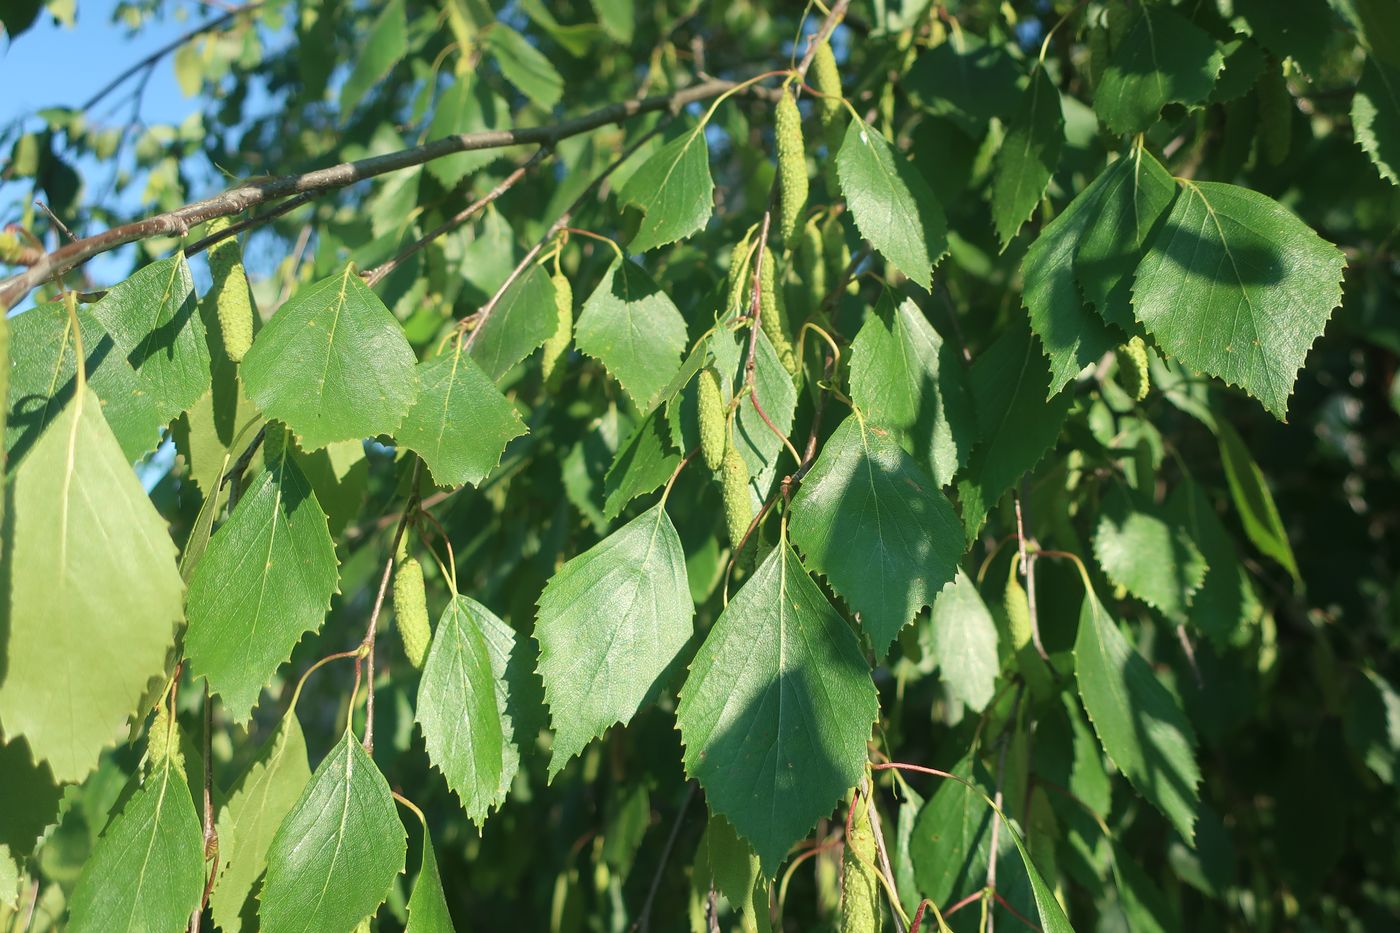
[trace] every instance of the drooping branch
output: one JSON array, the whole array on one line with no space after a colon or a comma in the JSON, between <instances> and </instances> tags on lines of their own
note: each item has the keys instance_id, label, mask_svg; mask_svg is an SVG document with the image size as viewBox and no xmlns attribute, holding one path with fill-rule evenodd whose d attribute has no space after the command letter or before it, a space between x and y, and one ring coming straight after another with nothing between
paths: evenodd
<instances>
[{"instance_id":1,"label":"drooping branch","mask_svg":"<svg viewBox=\"0 0 1400 933\"><path fill-rule=\"evenodd\" d=\"M124 224L64 246L44 256L28 270L0 283L0 309L11 309L34 288L81 265L89 259L129 243L156 236L183 236L193 227L215 218L239 214L255 206L288 197L338 189L386 173L416 166L460 152L533 144L552 147L561 140L639 115L666 110L675 111L691 103L716 96L735 85L732 81L712 79L669 94L615 103L580 116L549 125L451 135L418 146L298 174L264 178L233 187L220 194L145 219Z\"/></svg>"}]
</instances>

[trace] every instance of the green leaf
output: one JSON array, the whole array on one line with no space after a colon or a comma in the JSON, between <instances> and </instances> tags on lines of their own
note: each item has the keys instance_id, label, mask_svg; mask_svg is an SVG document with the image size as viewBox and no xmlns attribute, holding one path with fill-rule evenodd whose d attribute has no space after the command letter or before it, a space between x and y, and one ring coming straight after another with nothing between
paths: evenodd
<instances>
[{"instance_id":1,"label":"green leaf","mask_svg":"<svg viewBox=\"0 0 1400 933\"><path fill-rule=\"evenodd\" d=\"M403 0L391 0L384 7L365 37L357 46L356 53L353 57L353 67L340 91L339 108L343 119L348 119L351 113L367 92L384 79L392 68L408 52L407 22Z\"/></svg>"},{"instance_id":2,"label":"green leaf","mask_svg":"<svg viewBox=\"0 0 1400 933\"><path fill-rule=\"evenodd\" d=\"M929 625L929 649L939 666L940 676L950 693L974 711L982 711L994 695L996 679L1000 671L997 630L994 621L973 580L960 568L953 582L939 592L933 604Z\"/></svg>"},{"instance_id":3,"label":"green leaf","mask_svg":"<svg viewBox=\"0 0 1400 933\"><path fill-rule=\"evenodd\" d=\"M1086 592L1074 646L1075 672L1081 698L1105 752L1141 795L1161 811L1189 844L1193 840L1200 772L1194 756L1195 734L1175 698L1157 678L1148 662L1132 648L1092 591Z\"/></svg>"},{"instance_id":4,"label":"green leaf","mask_svg":"<svg viewBox=\"0 0 1400 933\"><path fill-rule=\"evenodd\" d=\"M422 852L419 872L407 905L408 917L405 933L452 933L455 929L451 919L430 835L424 823Z\"/></svg>"},{"instance_id":5,"label":"green leaf","mask_svg":"<svg viewBox=\"0 0 1400 933\"><path fill-rule=\"evenodd\" d=\"M546 56L536 48L520 33L498 20L485 35L487 46L495 58L505 78L535 104L547 111L560 100L564 85L563 79Z\"/></svg>"},{"instance_id":6,"label":"green leaf","mask_svg":"<svg viewBox=\"0 0 1400 933\"><path fill-rule=\"evenodd\" d=\"M592 0L592 5L597 14L599 23L608 34L623 44L630 44L634 33L636 12L634 0Z\"/></svg>"},{"instance_id":7,"label":"green leaf","mask_svg":"<svg viewBox=\"0 0 1400 933\"><path fill-rule=\"evenodd\" d=\"M712 880L718 892L726 898L736 913L747 907L750 895L760 878L760 861L750 846L740 838L728 820L718 815L710 815L696 855L695 870L707 884Z\"/></svg>"},{"instance_id":8,"label":"green leaf","mask_svg":"<svg viewBox=\"0 0 1400 933\"><path fill-rule=\"evenodd\" d=\"M539 599L535 636L541 648L538 665L555 733L549 772L551 779L592 740L616 723L627 723L655 690L691 637L694 611L680 539L662 504L657 504L584 553L571 559L550 579Z\"/></svg>"},{"instance_id":9,"label":"green leaf","mask_svg":"<svg viewBox=\"0 0 1400 933\"><path fill-rule=\"evenodd\" d=\"M418 395L395 436L396 442L421 454L437 486L477 485L496 467L509 441L527 432L511 401L506 399L473 358L464 354L459 342L447 352L418 366Z\"/></svg>"},{"instance_id":10,"label":"green leaf","mask_svg":"<svg viewBox=\"0 0 1400 933\"><path fill-rule=\"evenodd\" d=\"M49 824L57 822L63 789L55 780L48 765L33 760L28 745L23 738L16 737L0 744L0 774L4 775L5 805L0 811L0 846L4 846L13 857L23 860L34 851L42 833Z\"/></svg>"},{"instance_id":11,"label":"green leaf","mask_svg":"<svg viewBox=\"0 0 1400 933\"><path fill-rule=\"evenodd\" d=\"M1400 70L1373 58L1367 61L1352 101L1351 115L1355 138L1374 164L1382 177L1394 185L1400 185Z\"/></svg>"},{"instance_id":12,"label":"green leaf","mask_svg":"<svg viewBox=\"0 0 1400 933\"><path fill-rule=\"evenodd\" d=\"M897 157L881 132L859 121L851 121L835 159L840 187L861 235L901 272L927 291L931 290L933 269L947 250L947 222L942 208L917 170L901 156Z\"/></svg>"},{"instance_id":13,"label":"green leaf","mask_svg":"<svg viewBox=\"0 0 1400 933\"><path fill-rule=\"evenodd\" d=\"M284 304L257 335L240 368L249 395L268 418L284 421L296 433L304 450L316 450L332 442L394 433L413 403L415 392L414 355L397 320L348 265L341 272L303 288Z\"/></svg>"},{"instance_id":14,"label":"green leaf","mask_svg":"<svg viewBox=\"0 0 1400 933\"><path fill-rule=\"evenodd\" d=\"M639 264L619 259L614 261L582 308L575 329L575 342L579 351L600 361L642 410L647 410L678 369L687 343L685 320L670 298Z\"/></svg>"},{"instance_id":15,"label":"green leaf","mask_svg":"<svg viewBox=\"0 0 1400 933\"><path fill-rule=\"evenodd\" d=\"M210 385L210 357L202 320L197 307L190 270L182 252L144 267L108 291L102 299L90 307L92 316L102 325L133 368L161 423L167 422L192 405Z\"/></svg>"},{"instance_id":16,"label":"green leaf","mask_svg":"<svg viewBox=\"0 0 1400 933\"><path fill-rule=\"evenodd\" d=\"M8 320L12 343L11 358L7 367L9 385L4 436L10 467L18 464L48 426L72 400L76 391L76 353L74 335L63 301L41 304ZM128 462L135 462L159 443L162 421L135 371L92 317L87 305L78 308L88 384L102 402L102 412Z\"/></svg>"},{"instance_id":17,"label":"green leaf","mask_svg":"<svg viewBox=\"0 0 1400 933\"><path fill-rule=\"evenodd\" d=\"M851 397L870 422L899 432L909 449L939 487L947 486L966 462L976 438L976 419L963 362L956 347L942 338L911 299L904 299L896 309L890 292L885 292L859 331L851 347L849 382Z\"/></svg>"},{"instance_id":18,"label":"green leaf","mask_svg":"<svg viewBox=\"0 0 1400 933\"><path fill-rule=\"evenodd\" d=\"M5 556L9 588L0 681L0 717L8 740L24 735L36 759L47 761L59 782L78 782L96 766L100 752L118 739L151 678L163 673L166 655L183 614L183 585L165 520L156 512L103 417L97 397L86 387L56 416L15 471L6 516Z\"/></svg>"},{"instance_id":19,"label":"green leaf","mask_svg":"<svg viewBox=\"0 0 1400 933\"><path fill-rule=\"evenodd\" d=\"M259 898L261 929L270 933L283 931L348 930L377 910L406 861L406 834L397 816L388 783L352 733L348 729L323 761L278 830L269 850L265 881Z\"/></svg>"},{"instance_id":20,"label":"green leaf","mask_svg":"<svg viewBox=\"0 0 1400 933\"><path fill-rule=\"evenodd\" d=\"M1024 94L1022 107L1010 123L997 156L991 191L992 220L1004 252L1039 203L1058 164L1065 138L1063 113L1058 89L1042 67L1037 67Z\"/></svg>"},{"instance_id":21,"label":"green leaf","mask_svg":"<svg viewBox=\"0 0 1400 933\"><path fill-rule=\"evenodd\" d=\"M938 904L949 904L957 895L979 888L987 871L991 824L997 817L978 792L954 780L944 779L919 812L914 824L910 844L910 854L920 893ZM949 769L951 773L985 787L992 782L984 769L970 758L964 758Z\"/></svg>"},{"instance_id":22,"label":"green leaf","mask_svg":"<svg viewBox=\"0 0 1400 933\"><path fill-rule=\"evenodd\" d=\"M1173 490L1164 506L1166 514L1184 529L1198 546L1208 566L1204 579L1192 599L1188 615L1190 623L1204 633L1219 647L1226 647L1240 627L1258 619L1261 609L1247 571L1241 563L1230 535L1213 509L1203 489L1192 480L1183 480Z\"/></svg>"},{"instance_id":23,"label":"green leaf","mask_svg":"<svg viewBox=\"0 0 1400 933\"><path fill-rule=\"evenodd\" d=\"M437 139L450 135L474 133L507 128L510 121L508 110L504 102L491 92L487 83L475 76L457 75L443 91L434 108L428 131L428 138ZM454 188L467 177L511 151L510 149L491 148L464 151L432 160L424 168L447 189Z\"/></svg>"},{"instance_id":24,"label":"green leaf","mask_svg":"<svg viewBox=\"0 0 1400 933\"><path fill-rule=\"evenodd\" d=\"M633 499L655 490L667 481L679 464L681 457L668 442L663 425L663 409L658 406L639 424L619 448L604 478L605 503L603 513L608 520L616 519Z\"/></svg>"},{"instance_id":25,"label":"green leaf","mask_svg":"<svg viewBox=\"0 0 1400 933\"><path fill-rule=\"evenodd\" d=\"M471 820L481 827L492 809L503 803L520 763L512 709L519 691L517 666L511 663L518 655L515 632L479 602L456 594L441 616L434 633L417 694L416 717L424 736L429 758L442 773Z\"/></svg>"},{"instance_id":26,"label":"green leaf","mask_svg":"<svg viewBox=\"0 0 1400 933\"><path fill-rule=\"evenodd\" d=\"M1209 566L1200 550L1184 528L1171 522L1153 505L1132 499L1126 492L1115 490L1104 497L1093 541L1095 558L1110 580L1160 612L1173 623L1185 622L1193 597L1203 583Z\"/></svg>"},{"instance_id":27,"label":"green leaf","mask_svg":"<svg viewBox=\"0 0 1400 933\"><path fill-rule=\"evenodd\" d=\"M1096 362L1105 352L1121 342L1123 337L1090 310L1075 283L1074 257L1102 210L1105 191L1116 184L1125 160L1120 160L1095 178L1066 208L1047 225L1029 248L1023 262L1023 302L1028 312L1031 329L1039 339L1049 360L1049 396L1057 395L1087 366Z\"/></svg>"},{"instance_id":28,"label":"green leaf","mask_svg":"<svg viewBox=\"0 0 1400 933\"><path fill-rule=\"evenodd\" d=\"M190 792L180 768L167 766L156 769L127 801L122 812L112 820L84 866L71 900L69 929L75 931L148 930L183 930L200 901L205 879L203 835Z\"/></svg>"},{"instance_id":29,"label":"green leaf","mask_svg":"<svg viewBox=\"0 0 1400 933\"><path fill-rule=\"evenodd\" d=\"M1073 274L1083 292L1084 299L1093 306L1102 319L1130 334L1136 325L1131 306L1131 289L1133 277L1148 241L1176 195L1176 183L1154 156L1139 147L1132 154L1117 161L1103 173L1104 183L1095 202L1086 205L1086 220L1073 255Z\"/></svg>"},{"instance_id":30,"label":"green leaf","mask_svg":"<svg viewBox=\"0 0 1400 933\"><path fill-rule=\"evenodd\" d=\"M1015 112L1020 96L1021 67L1002 44L989 43L972 33L957 30L944 42L922 52L906 76L906 84L915 102L933 115L950 118L969 134L979 138L992 118L1005 119Z\"/></svg>"},{"instance_id":31,"label":"green leaf","mask_svg":"<svg viewBox=\"0 0 1400 933\"><path fill-rule=\"evenodd\" d=\"M1282 4L1264 0L1232 0L1234 18L1231 23L1237 30L1251 35L1278 58L1292 57L1305 73L1315 78L1320 77L1328 43L1341 26L1326 0L1295 0ZM1391 9L1388 15L1393 19L1395 10Z\"/></svg>"},{"instance_id":32,"label":"green leaf","mask_svg":"<svg viewBox=\"0 0 1400 933\"><path fill-rule=\"evenodd\" d=\"M492 382L497 381L544 343L554 332L558 324L553 286L545 269L538 265L533 267L510 286L487 319L479 325L467 345L472 355Z\"/></svg>"},{"instance_id":33,"label":"green leaf","mask_svg":"<svg viewBox=\"0 0 1400 933\"><path fill-rule=\"evenodd\" d=\"M618 192L619 203L638 207L646 215L628 246L629 252L640 253L681 240L704 228L712 213L714 198L704 127L696 125L652 154L628 179Z\"/></svg>"},{"instance_id":34,"label":"green leaf","mask_svg":"<svg viewBox=\"0 0 1400 933\"><path fill-rule=\"evenodd\" d=\"M1012 327L974 361L970 379L982 439L974 451L967 472L957 486L963 521L969 542L975 536L993 505L1053 447L1069 412L1071 397L1063 393L1047 400L1045 391L1051 377L1045 360L1029 330Z\"/></svg>"},{"instance_id":35,"label":"green leaf","mask_svg":"<svg viewBox=\"0 0 1400 933\"><path fill-rule=\"evenodd\" d=\"M812 829L816 820L830 813L840 796L860 779L866 760L866 746L877 712L877 694L853 633L808 575L792 549L784 543L774 549L728 603L695 656L675 714L683 742L686 773L700 782L712 811L724 816L759 854L766 877L774 877L790 846Z\"/></svg>"},{"instance_id":36,"label":"green leaf","mask_svg":"<svg viewBox=\"0 0 1400 933\"><path fill-rule=\"evenodd\" d=\"M1123 38L1114 50L1094 95L1094 109L1103 123L1114 133L1125 134L1145 131L1155 123L1162 107L1168 103L1199 104L1209 97L1224 61L1221 51L1208 34L1180 15L1164 7L1143 5Z\"/></svg>"},{"instance_id":37,"label":"green leaf","mask_svg":"<svg viewBox=\"0 0 1400 933\"><path fill-rule=\"evenodd\" d=\"M1353 681L1349 692L1344 723L1344 733L1349 744L1372 772L1383 781L1393 786L1400 771L1400 695L1390 683L1373 670L1363 669Z\"/></svg>"},{"instance_id":38,"label":"green leaf","mask_svg":"<svg viewBox=\"0 0 1400 933\"><path fill-rule=\"evenodd\" d=\"M338 584L337 558L324 515L305 476L287 454L285 445L282 456L253 479L228 520L213 535L191 578L187 602L189 621L184 648L193 674L207 678L211 692L220 696L231 718L239 724L247 721L260 693L306 632L318 630Z\"/></svg>"},{"instance_id":39,"label":"green leaf","mask_svg":"<svg viewBox=\"0 0 1400 933\"><path fill-rule=\"evenodd\" d=\"M1281 205L1261 193L1231 185L1211 182L1184 182L1165 223L1158 230L1137 270L1133 291L1134 312L1162 349L1191 368L1217 376L1257 397L1274 416L1284 420L1296 373L1341 298L1341 279L1346 257Z\"/></svg>"},{"instance_id":40,"label":"green leaf","mask_svg":"<svg viewBox=\"0 0 1400 933\"><path fill-rule=\"evenodd\" d=\"M1267 63L1266 55L1258 44L1247 38L1238 37L1222 45L1221 50L1224 60L1223 67L1210 96L1210 103L1222 103L1236 100L1253 90Z\"/></svg>"},{"instance_id":41,"label":"green leaf","mask_svg":"<svg viewBox=\"0 0 1400 933\"><path fill-rule=\"evenodd\" d=\"M1234 428L1224 418L1215 418L1215 428L1222 462L1233 500L1247 536L1260 552L1279 563L1300 586L1302 581L1288 536L1263 472Z\"/></svg>"},{"instance_id":42,"label":"green leaf","mask_svg":"<svg viewBox=\"0 0 1400 933\"><path fill-rule=\"evenodd\" d=\"M277 731L258 753L254 761L234 785L215 823L219 841L220 876L209 898L214 923L225 933L238 933L245 927L256 929L256 903L250 896L266 868L269 849L280 825L299 798L311 778L305 741L295 709L291 709L284 717Z\"/></svg>"},{"instance_id":43,"label":"green leaf","mask_svg":"<svg viewBox=\"0 0 1400 933\"><path fill-rule=\"evenodd\" d=\"M826 442L791 504L789 533L813 570L826 576L834 588L858 614L879 658L901 629L954 578L962 551L962 530L952 506L884 429L866 425L854 414L846 419Z\"/></svg>"}]
</instances>

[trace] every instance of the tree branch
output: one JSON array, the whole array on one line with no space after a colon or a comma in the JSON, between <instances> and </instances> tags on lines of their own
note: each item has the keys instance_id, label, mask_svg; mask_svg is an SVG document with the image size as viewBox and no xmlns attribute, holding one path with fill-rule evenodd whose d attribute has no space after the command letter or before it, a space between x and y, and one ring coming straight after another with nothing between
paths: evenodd
<instances>
[{"instance_id":1,"label":"tree branch","mask_svg":"<svg viewBox=\"0 0 1400 933\"><path fill-rule=\"evenodd\" d=\"M528 144L552 146L561 140L639 115L664 110L674 111L690 103L713 97L734 86L732 81L718 80L699 83L671 94L621 102L551 125L451 135L414 147L298 174L264 178L236 186L218 195L152 217L121 225L54 250L26 271L0 283L0 310L12 308L37 286L67 272L98 255L127 244L154 236L184 236L192 227L218 217L237 215L255 206L286 197L333 190L386 173L423 164L455 153Z\"/></svg>"}]
</instances>

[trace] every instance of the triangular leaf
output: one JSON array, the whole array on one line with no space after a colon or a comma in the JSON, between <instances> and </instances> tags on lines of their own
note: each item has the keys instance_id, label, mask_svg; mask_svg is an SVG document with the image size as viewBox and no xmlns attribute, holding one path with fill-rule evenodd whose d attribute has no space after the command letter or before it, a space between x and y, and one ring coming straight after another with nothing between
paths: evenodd
<instances>
[{"instance_id":1,"label":"triangular leaf","mask_svg":"<svg viewBox=\"0 0 1400 933\"><path fill-rule=\"evenodd\" d=\"M1151 504L1132 500L1123 491L1115 491L1104 498L1093 542L1095 558L1111 581L1159 611L1172 622L1184 622L1192 599L1204 580L1208 566L1200 550L1183 527L1171 523Z\"/></svg>"},{"instance_id":2,"label":"triangular leaf","mask_svg":"<svg viewBox=\"0 0 1400 933\"><path fill-rule=\"evenodd\" d=\"M337 558L324 515L305 476L284 449L281 456L253 479L228 520L213 536L191 578L187 602L189 619L184 648L194 675L207 678L211 692L218 694L235 723L247 721L262 689L306 632L320 629L338 581Z\"/></svg>"},{"instance_id":3,"label":"triangular leaf","mask_svg":"<svg viewBox=\"0 0 1400 933\"><path fill-rule=\"evenodd\" d=\"M407 52L408 46L406 14L402 0L391 0L384 7L360 44L353 59L353 68L341 88L338 108L347 118L366 93L385 78L390 70Z\"/></svg>"},{"instance_id":4,"label":"triangular leaf","mask_svg":"<svg viewBox=\"0 0 1400 933\"><path fill-rule=\"evenodd\" d=\"M562 78L547 57L521 34L499 20L493 24L485 36L486 44L494 55L505 78L534 103L545 110L552 108L560 100L564 85Z\"/></svg>"},{"instance_id":5,"label":"triangular leaf","mask_svg":"<svg viewBox=\"0 0 1400 933\"><path fill-rule=\"evenodd\" d=\"M200 901L205 879L203 835L188 785L180 768L168 761L156 769L129 799L121 813L114 818L95 847L76 885L70 907L70 930L103 932L115 930L183 930Z\"/></svg>"},{"instance_id":6,"label":"triangular leaf","mask_svg":"<svg viewBox=\"0 0 1400 933\"><path fill-rule=\"evenodd\" d=\"M84 388L53 420L15 472L6 516L5 555L9 587L3 662L0 666L0 713L8 739L25 736L36 759L48 761L58 781L77 782L96 766L101 749L115 742L151 678L163 672L166 655L183 614L183 585L165 520L155 510L102 415L101 404L90 388Z\"/></svg>"},{"instance_id":7,"label":"triangular leaf","mask_svg":"<svg viewBox=\"0 0 1400 933\"><path fill-rule=\"evenodd\" d=\"M641 409L646 410L679 368L681 355L686 349L686 322L673 302L643 268L635 262L619 259L610 266L595 290L582 307L575 330L575 342L579 351L600 361Z\"/></svg>"},{"instance_id":8,"label":"triangular leaf","mask_svg":"<svg viewBox=\"0 0 1400 933\"><path fill-rule=\"evenodd\" d=\"M663 410L659 405L638 425L619 448L604 478L604 516L610 520L620 515L627 504L637 497L653 491L666 482L680 462L681 457L668 442L663 424Z\"/></svg>"},{"instance_id":9,"label":"triangular leaf","mask_svg":"<svg viewBox=\"0 0 1400 933\"><path fill-rule=\"evenodd\" d=\"M991 210L993 223L1004 252L1039 203L1057 166L1065 138L1063 113L1058 89L1042 67L1037 67L1024 94L1022 106L1008 128L997 156L991 191Z\"/></svg>"},{"instance_id":10,"label":"triangular leaf","mask_svg":"<svg viewBox=\"0 0 1400 933\"><path fill-rule=\"evenodd\" d=\"M1191 601L1188 620L1218 646L1225 647L1241 626L1258 619L1261 607L1247 571L1239 560L1234 542L1199 485L1185 479L1172 491L1165 505L1166 513L1189 533L1198 546L1208 565L1205 577Z\"/></svg>"},{"instance_id":11,"label":"triangular leaf","mask_svg":"<svg viewBox=\"0 0 1400 933\"><path fill-rule=\"evenodd\" d=\"M418 395L394 438L402 445L420 453L438 486L478 485L496 466L509 441L527 432L514 407L458 343L446 353L418 365Z\"/></svg>"},{"instance_id":12,"label":"triangular leaf","mask_svg":"<svg viewBox=\"0 0 1400 933\"><path fill-rule=\"evenodd\" d=\"M538 668L556 735L549 770L551 779L591 740L602 735L612 724L629 722L690 639L694 611L680 539L662 504L655 505L588 551L571 559L552 577L539 598L535 636L541 647Z\"/></svg>"},{"instance_id":13,"label":"triangular leaf","mask_svg":"<svg viewBox=\"0 0 1400 933\"><path fill-rule=\"evenodd\" d=\"M996 625L972 578L960 569L955 579L938 593L931 610L928 645L939 666L940 677L950 693L973 710L982 711L993 697L1000 666Z\"/></svg>"},{"instance_id":14,"label":"triangular leaf","mask_svg":"<svg viewBox=\"0 0 1400 933\"><path fill-rule=\"evenodd\" d=\"M455 928L452 922L430 835L424 823L422 852L419 872L407 905L408 918L405 933L454 933Z\"/></svg>"},{"instance_id":15,"label":"triangular leaf","mask_svg":"<svg viewBox=\"0 0 1400 933\"><path fill-rule=\"evenodd\" d=\"M1157 678L1148 662L1134 650L1091 590L1085 596L1074 646L1075 670L1080 695L1104 750L1142 796L1163 812L1188 844L1193 840L1200 774L1194 755L1196 736L1175 698Z\"/></svg>"},{"instance_id":16,"label":"triangular leaf","mask_svg":"<svg viewBox=\"0 0 1400 933\"><path fill-rule=\"evenodd\" d=\"M209 897L214 923L225 933L239 933L246 921L254 929L256 904L249 898L266 867L269 848L284 818L298 800L311 777L305 741L299 721L293 708L285 715L277 731L259 752L254 761L233 787L216 823L219 844L220 876Z\"/></svg>"},{"instance_id":17,"label":"triangular leaf","mask_svg":"<svg viewBox=\"0 0 1400 933\"><path fill-rule=\"evenodd\" d=\"M693 660L675 717L684 743L686 773L700 782L713 811L724 816L759 854L766 876L773 878L789 848L834 807L840 796L860 779L866 759L866 744L877 713L877 695L854 635L809 576L790 547L780 543L728 603Z\"/></svg>"},{"instance_id":18,"label":"triangular leaf","mask_svg":"<svg viewBox=\"0 0 1400 933\"><path fill-rule=\"evenodd\" d=\"M1285 528L1264 474L1240 436L1224 418L1215 418L1214 422L1222 462L1234 503L1247 536L1259 551L1279 563L1300 584L1302 578Z\"/></svg>"},{"instance_id":19,"label":"triangular leaf","mask_svg":"<svg viewBox=\"0 0 1400 933\"><path fill-rule=\"evenodd\" d=\"M628 246L629 251L639 253L683 239L704 228L712 213L714 198L704 126L689 129L650 156L627 180L618 193L618 202L642 209L645 216Z\"/></svg>"},{"instance_id":20,"label":"triangular leaf","mask_svg":"<svg viewBox=\"0 0 1400 933\"><path fill-rule=\"evenodd\" d=\"M976 417L963 363L955 346L941 337L914 302L907 298L896 307L890 294L885 292L859 331L851 347L850 382L851 398L871 423L893 429L908 441L908 448L938 486L947 486L966 463L976 438Z\"/></svg>"},{"instance_id":21,"label":"triangular leaf","mask_svg":"<svg viewBox=\"0 0 1400 933\"><path fill-rule=\"evenodd\" d=\"M430 760L442 772L449 787L457 794L469 818L480 827L490 811L503 802L519 765L519 752L511 710L514 690L508 673L516 650L516 633L485 607L466 596L456 595L443 613L434 632L417 694L416 718L422 728Z\"/></svg>"},{"instance_id":22,"label":"triangular leaf","mask_svg":"<svg viewBox=\"0 0 1400 933\"><path fill-rule=\"evenodd\" d=\"M273 933L285 930L349 930L377 910L406 861L406 834L398 818L388 783L355 737L348 729L324 760L281 825L269 849L266 876L259 898L261 929Z\"/></svg>"},{"instance_id":23,"label":"triangular leaf","mask_svg":"<svg viewBox=\"0 0 1400 933\"><path fill-rule=\"evenodd\" d=\"M851 121L836 159L840 187L861 235L900 271L927 291L931 289L933 269L947 250L947 221L941 206L918 171L905 158L896 155L879 131L860 121Z\"/></svg>"},{"instance_id":24,"label":"triangular leaf","mask_svg":"<svg viewBox=\"0 0 1400 933\"><path fill-rule=\"evenodd\" d=\"M304 449L316 450L334 441L357 439L394 432L413 403L415 392L414 356L400 324L348 264L343 271L302 288L282 306L256 337L240 368L249 395L268 418L281 420L296 432Z\"/></svg>"},{"instance_id":25,"label":"triangular leaf","mask_svg":"<svg viewBox=\"0 0 1400 933\"><path fill-rule=\"evenodd\" d=\"M161 422L167 422L194 403L210 384L210 357L201 316L197 308L191 273L182 252L144 267L108 291L104 297L90 308L93 317L100 322L134 369Z\"/></svg>"},{"instance_id":26,"label":"triangular leaf","mask_svg":"<svg viewBox=\"0 0 1400 933\"><path fill-rule=\"evenodd\" d=\"M1223 65L1223 55L1209 35L1184 17L1165 7L1143 5L1123 38L1114 50L1095 93L1094 110L1112 132L1121 134L1142 132L1155 123L1160 109L1169 102L1195 104L1206 100Z\"/></svg>"},{"instance_id":27,"label":"triangular leaf","mask_svg":"<svg viewBox=\"0 0 1400 933\"><path fill-rule=\"evenodd\" d=\"M1223 183L1187 181L1137 269L1132 295L1134 312L1163 350L1191 368L1217 376L1258 398L1271 413L1283 420L1298 369L1341 298L1341 280L1346 257L1285 208L1259 192Z\"/></svg>"},{"instance_id":28,"label":"triangular leaf","mask_svg":"<svg viewBox=\"0 0 1400 933\"><path fill-rule=\"evenodd\" d=\"M828 439L791 504L789 532L813 570L822 574L857 613L879 657L898 633L954 577L963 547L962 529L951 505L884 429L862 423L859 417L851 414Z\"/></svg>"}]
</instances>

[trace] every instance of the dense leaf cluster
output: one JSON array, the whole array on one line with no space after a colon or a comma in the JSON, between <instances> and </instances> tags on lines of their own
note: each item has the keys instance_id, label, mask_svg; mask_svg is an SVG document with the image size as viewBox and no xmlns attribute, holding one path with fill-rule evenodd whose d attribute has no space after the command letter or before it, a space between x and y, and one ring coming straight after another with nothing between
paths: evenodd
<instances>
[{"instance_id":1,"label":"dense leaf cluster","mask_svg":"<svg viewBox=\"0 0 1400 933\"><path fill-rule=\"evenodd\" d=\"M1400 922L1396 572L1400 175L1400 12L1381 0L779 4L392 2L261 3L233 9L170 50L180 84L201 109L182 126L116 132L90 108L48 110L6 127L4 260L21 272L68 227L85 232L129 219L97 181L144 193L138 215L177 208L234 175L286 174L465 134L471 146L250 211L220 203L183 239L140 235L130 275L105 283L95 263L47 283L0 327L0 424L4 437L0 596L0 920L35 929L407 930L836 929L1382 929ZM538 147L487 132L557 126ZM34 18L24 4L0 17L13 42ZM119 8L137 26L163 8L142 0ZM572 119L623 100L606 122Z\"/></svg>"}]
</instances>

